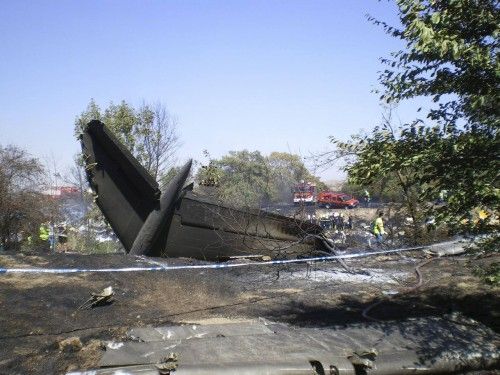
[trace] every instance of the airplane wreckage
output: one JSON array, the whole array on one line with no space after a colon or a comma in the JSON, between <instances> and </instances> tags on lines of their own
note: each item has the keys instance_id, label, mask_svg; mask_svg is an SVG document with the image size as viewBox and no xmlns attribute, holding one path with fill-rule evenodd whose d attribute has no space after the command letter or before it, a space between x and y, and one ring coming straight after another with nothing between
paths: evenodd
<instances>
[{"instance_id":1,"label":"airplane wreckage","mask_svg":"<svg viewBox=\"0 0 500 375\"><path fill-rule=\"evenodd\" d=\"M268 256L272 258L289 258L333 250L321 233L322 227L311 223L259 210L241 210L222 205L213 199L193 193L191 185L185 186L193 162L187 162L180 171L162 191L149 173L101 121L94 120L87 124L81 137L82 148L89 183L95 194L95 201L129 254L159 257L186 257L207 260L220 260L241 256Z\"/></svg>"},{"instance_id":2,"label":"airplane wreckage","mask_svg":"<svg viewBox=\"0 0 500 375\"><path fill-rule=\"evenodd\" d=\"M214 324L188 323L192 314L220 308L215 316L231 310L230 317L246 314L233 308L237 305L257 305L258 300L243 293L236 303L213 303L212 296L201 299L186 297L170 300L161 287L155 290L165 299L142 299L144 292L140 286L130 287L136 279L112 278L118 285L128 285L122 300L134 301L135 309L146 310L144 323L159 322L174 316L186 322L180 325L154 326L140 324L123 334L121 325L134 321L135 311L133 306L124 320L112 320L128 307L125 302L119 307L90 312L85 308L97 299L112 295L112 289L96 294L79 306L77 315L65 296L55 312L59 314L71 310L71 319L61 319L68 329L53 334L37 327L36 335L44 346L33 351L37 357L28 357L29 366L40 366L41 352L49 353L48 337L74 334L81 330L87 339L93 336L92 332L111 332L111 327L118 327L116 340L100 343L99 351L102 355L98 364L94 354L85 354L100 368L79 371L71 364L66 375L170 374L201 375L209 374L342 375L452 374L499 368L498 334L482 324L455 312L441 316L418 316L400 321L391 318L350 324L326 325L327 319L315 327L314 320L336 315L336 302L344 300L344 290L335 297L328 288L308 289L302 284L281 284L263 294L265 302L256 313L271 309L271 318L281 311L298 324L275 322L248 314L253 319L243 321L224 319ZM319 226L306 222L257 210L251 211L230 208L195 193L185 185L191 166L189 161L163 190L131 154L100 121L92 121L85 128L81 138L87 173L97 204L109 222L128 253L147 256L184 257L212 260L254 255L287 258L305 256L317 252L334 252ZM0 363L0 373L4 367L11 370L25 353L19 354L19 342L25 348L30 334L4 335L2 343L10 343L14 358ZM61 343L80 342L80 351L85 352L79 337L70 337L59 342L59 355L81 364L85 356L62 351ZM40 289L22 287L33 291L24 297L28 301L50 309L54 304L38 297ZM74 281L86 286L89 278L77 278L66 283L67 288L75 289ZM380 298L363 310L363 318L367 309L389 300ZM25 319L26 306L21 304L22 311L12 315ZM6 293L6 309L16 309ZM197 281L187 274L184 282L197 285ZM286 285L291 294L275 294ZM348 311L354 315L361 305L356 301L356 307ZM48 330L58 325L46 319ZM172 275L162 281L166 284L178 276ZM92 322L92 327L81 328L84 322ZM206 305L190 307L206 299ZM186 305L170 308L177 301ZM207 278L206 274L199 273L198 277ZM50 357L50 366L57 362ZM427 309L431 301L424 300ZM364 298L369 294L361 289ZM20 324L15 322L14 332ZM225 279L216 279L217 284Z\"/></svg>"}]
</instances>

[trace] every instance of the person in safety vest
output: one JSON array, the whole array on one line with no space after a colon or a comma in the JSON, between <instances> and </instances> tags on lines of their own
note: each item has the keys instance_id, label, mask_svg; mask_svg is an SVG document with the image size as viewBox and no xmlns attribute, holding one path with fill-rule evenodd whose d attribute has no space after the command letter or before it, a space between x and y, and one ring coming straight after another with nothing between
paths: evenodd
<instances>
[{"instance_id":1,"label":"person in safety vest","mask_svg":"<svg viewBox=\"0 0 500 375\"><path fill-rule=\"evenodd\" d=\"M47 224L43 223L42 223L39 228L39 238L41 241L46 242L49 240L49 228Z\"/></svg>"},{"instance_id":2,"label":"person in safety vest","mask_svg":"<svg viewBox=\"0 0 500 375\"><path fill-rule=\"evenodd\" d=\"M50 228L48 223L42 223L39 228L39 239L44 250L46 250L50 249L51 244L50 243L50 237L51 239L50 232Z\"/></svg>"},{"instance_id":3,"label":"person in safety vest","mask_svg":"<svg viewBox=\"0 0 500 375\"><path fill-rule=\"evenodd\" d=\"M376 238L376 243L381 244L383 240L383 237L386 233L384 229L384 225L382 217L383 216L383 212L379 212L378 215L373 224L373 234L374 234Z\"/></svg>"}]
</instances>

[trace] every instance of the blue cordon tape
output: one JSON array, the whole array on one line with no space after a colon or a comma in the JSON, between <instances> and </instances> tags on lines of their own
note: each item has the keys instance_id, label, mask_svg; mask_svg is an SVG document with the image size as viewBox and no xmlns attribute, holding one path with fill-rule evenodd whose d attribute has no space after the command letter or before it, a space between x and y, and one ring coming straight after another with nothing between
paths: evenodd
<instances>
[{"instance_id":1,"label":"blue cordon tape","mask_svg":"<svg viewBox=\"0 0 500 375\"><path fill-rule=\"evenodd\" d=\"M150 260L142 260L159 265L155 267L136 267L114 268L101 268L97 269L89 268L62 268L58 269L36 268L0 268L0 274L27 273L61 274L90 272L95 273L124 272L162 271L186 270L191 269L213 269L232 268L250 266L260 266L286 264L301 263L358 258L376 255L389 254L398 252L420 250L426 248L423 246L418 247L404 248L380 251L351 254L315 257L298 259L276 260L252 263L224 263L196 265L182 265L172 266L166 265Z\"/></svg>"}]
</instances>

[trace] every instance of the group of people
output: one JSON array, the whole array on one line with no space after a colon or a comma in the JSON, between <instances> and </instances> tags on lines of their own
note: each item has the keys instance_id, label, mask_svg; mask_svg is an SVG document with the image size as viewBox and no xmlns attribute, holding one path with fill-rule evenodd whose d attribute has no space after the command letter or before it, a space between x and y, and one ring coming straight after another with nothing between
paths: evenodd
<instances>
[{"instance_id":1,"label":"group of people","mask_svg":"<svg viewBox=\"0 0 500 375\"><path fill-rule=\"evenodd\" d=\"M338 230L342 231L346 229L353 229L353 220L351 216L347 216L347 220L342 213L333 213L335 214L325 217L321 218L317 223L324 229L331 230ZM316 220L314 216L310 218L310 221L316 223Z\"/></svg>"},{"instance_id":2,"label":"group of people","mask_svg":"<svg viewBox=\"0 0 500 375\"><path fill-rule=\"evenodd\" d=\"M48 247L49 250L54 251L55 249L56 242L55 231L54 225L50 223L41 223L39 229L39 239L44 246Z\"/></svg>"},{"instance_id":3,"label":"group of people","mask_svg":"<svg viewBox=\"0 0 500 375\"><path fill-rule=\"evenodd\" d=\"M347 218L341 213L335 213L327 217L323 217L318 220L315 215L308 215L308 221L312 223L319 224L323 229L332 230L337 230L342 231L348 229L353 229L353 220L350 214ZM384 228L383 216L384 216L383 212L381 211L377 213L377 218L372 222L370 230L375 237L377 243L382 243L385 235L387 234Z\"/></svg>"},{"instance_id":4,"label":"group of people","mask_svg":"<svg viewBox=\"0 0 500 375\"><path fill-rule=\"evenodd\" d=\"M38 236L41 246L51 251L55 251L56 247L59 242L63 243L67 241L67 234L66 232L67 228L65 223L59 224L57 225L49 222L45 222L40 224ZM31 239L28 240L31 242Z\"/></svg>"},{"instance_id":5,"label":"group of people","mask_svg":"<svg viewBox=\"0 0 500 375\"><path fill-rule=\"evenodd\" d=\"M315 215L308 215L308 219L310 222L319 224L323 229L328 230L333 230L340 231L342 234L344 230L349 229L353 229L353 220L351 216L347 216L347 220L342 213L335 213L327 217L324 217L317 221ZM371 224L370 231L375 238L377 245L379 245L384 241L384 237L387 233L384 228L384 224L383 217L384 215L382 211L379 211L376 218Z\"/></svg>"}]
</instances>

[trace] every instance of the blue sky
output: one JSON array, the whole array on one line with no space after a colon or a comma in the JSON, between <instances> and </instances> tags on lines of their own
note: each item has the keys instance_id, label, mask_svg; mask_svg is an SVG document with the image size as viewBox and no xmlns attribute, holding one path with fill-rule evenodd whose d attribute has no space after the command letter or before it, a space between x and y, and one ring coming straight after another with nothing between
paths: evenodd
<instances>
[{"instance_id":1,"label":"blue sky","mask_svg":"<svg viewBox=\"0 0 500 375\"><path fill-rule=\"evenodd\" d=\"M397 24L396 8L392 2L371 0L361 1L187 1L2 1L0 9L0 103L0 145L16 144L38 157L56 159L60 170L68 166L80 147L73 135L74 120L93 97L101 107L124 100L139 106L143 101L164 103L179 120L178 131L183 143L179 156L180 163L189 157L203 161L202 152L206 148L214 158L233 150L288 151L306 156L329 148L328 135L345 138L361 129L369 129L379 123L381 111L377 95L370 92L377 84L377 73L382 67L378 59L401 47L401 42L392 38L366 20L365 14L369 13L392 24ZM403 121L415 117L413 105L399 107L398 112ZM339 176L335 167L320 174L327 179Z\"/></svg>"}]
</instances>

